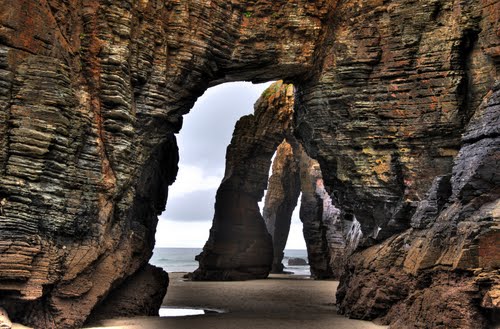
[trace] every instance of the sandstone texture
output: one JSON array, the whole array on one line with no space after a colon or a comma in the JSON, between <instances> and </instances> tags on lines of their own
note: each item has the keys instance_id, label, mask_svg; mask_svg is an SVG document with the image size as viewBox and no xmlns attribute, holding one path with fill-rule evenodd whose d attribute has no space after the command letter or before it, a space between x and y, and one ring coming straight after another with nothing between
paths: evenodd
<instances>
[{"instance_id":1,"label":"sandstone texture","mask_svg":"<svg viewBox=\"0 0 500 329\"><path fill-rule=\"evenodd\" d=\"M168 275L160 268L148 264L128 278L116 289L111 292L93 311L87 321L90 323L97 321L106 319L139 316L158 316L167 288L169 280Z\"/></svg>"},{"instance_id":2,"label":"sandstone texture","mask_svg":"<svg viewBox=\"0 0 500 329\"><path fill-rule=\"evenodd\" d=\"M360 245L346 265L338 296L339 310L349 316L391 323L394 328L486 328L499 318L499 222L500 0L434 0L272 1L40 0L0 0L0 304L14 321L39 328L77 328L109 293L147 264L153 247L157 216L164 208L169 186L176 178L178 154L174 134L181 128L183 116L207 87L228 81L245 80L257 82L282 79L296 86L294 134L321 167L324 184L348 230L346 246ZM214 227L210 237L221 234L221 243L212 238L206 246L204 277L234 278L220 273L262 273L271 267L272 253L263 254L270 264L250 269L238 257L230 260L244 265L234 271L225 255L225 232L247 232L219 216L224 225ZM235 175L226 172L228 192L239 175L246 180L240 182L249 194L233 201L255 213L254 201L263 195L251 186L267 184L260 175L249 181L234 162ZM248 228L251 233L266 230L260 216ZM231 200L223 190L217 200ZM257 247L272 245L270 237ZM237 210L218 209L220 214Z\"/></svg>"},{"instance_id":3,"label":"sandstone texture","mask_svg":"<svg viewBox=\"0 0 500 329\"><path fill-rule=\"evenodd\" d=\"M236 124L231 142L227 149L225 175L216 195L214 219L209 238L197 260L199 261L199 267L193 274L193 280L239 280L265 278L270 272L273 259L273 242L260 212L258 203L262 198L267 185L269 170L271 166L271 159L290 128L292 121L294 98L293 85L284 84L280 81L272 84L256 102L254 114L242 117Z\"/></svg>"},{"instance_id":4,"label":"sandstone texture","mask_svg":"<svg viewBox=\"0 0 500 329\"><path fill-rule=\"evenodd\" d=\"M291 220L293 212L296 207L301 190L300 173L300 160L297 154L297 149L290 144L288 140L293 139L298 146L290 131L287 138L277 148L273 162L272 169L272 174L269 178L263 211L263 217L268 231L271 236L273 244L273 260L271 273L283 273L284 267L282 263L284 256L284 250L287 242L291 224Z\"/></svg>"},{"instance_id":5,"label":"sandstone texture","mask_svg":"<svg viewBox=\"0 0 500 329\"><path fill-rule=\"evenodd\" d=\"M322 21L328 11L324 1L306 4L284 1L273 2L175 1L39 0L0 1L0 254L0 303L14 320L38 328L67 328L80 326L99 302L113 289L146 264L152 253L157 216L164 208L169 184L175 180L178 157L174 134L180 130L183 116L209 85L236 80L260 81L305 75L313 69L316 40L321 33Z\"/></svg>"}]
</instances>

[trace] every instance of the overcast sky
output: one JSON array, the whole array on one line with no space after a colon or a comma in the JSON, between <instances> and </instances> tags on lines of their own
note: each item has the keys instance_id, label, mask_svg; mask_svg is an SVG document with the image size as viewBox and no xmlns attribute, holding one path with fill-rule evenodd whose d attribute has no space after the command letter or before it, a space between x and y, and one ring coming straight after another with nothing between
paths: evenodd
<instances>
[{"instance_id":1,"label":"overcast sky","mask_svg":"<svg viewBox=\"0 0 500 329\"><path fill-rule=\"evenodd\" d=\"M230 142L236 121L244 115L253 113L253 105L270 83L256 85L243 82L237 82L220 85L209 89L198 100L189 114L185 115L183 128L177 136L180 156L179 171L176 181L170 188L166 210L160 217L156 235L156 247L181 247L202 248L208 238L214 212L214 204L216 191L223 177L224 171L226 149ZM302 225L298 217L298 206L292 220L292 226L287 245L287 249L306 249L302 233Z\"/></svg>"}]
</instances>

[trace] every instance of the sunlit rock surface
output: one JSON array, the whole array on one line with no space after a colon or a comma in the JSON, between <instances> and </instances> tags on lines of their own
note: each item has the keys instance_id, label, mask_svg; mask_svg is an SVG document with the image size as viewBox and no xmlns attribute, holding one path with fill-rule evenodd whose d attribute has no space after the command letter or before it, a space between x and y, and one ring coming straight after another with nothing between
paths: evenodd
<instances>
[{"instance_id":1,"label":"sunlit rock surface","mask_svg":"<svg viewBox=\"0 0 500 329\"><path fill-rule=\"evenodd\" d=\"M288 136L277 148L272 167L272 173L269 178L267 190L264 203L263 214L267 229L272 238L273 246L273 253L272 273L283 273L284 267L282 263L284 256L284 251L290 230L292 215L297 203L301 191L300 172L300 159L297 153L297 149L293 147L288 141L292 136Z\"/></svg>"},{"instance_id":2,"label":"sunlit rock surface","mask_svg":"<svg viewBox=\"0 0 500 329\"><path fill-rule=\"evenodd\" d=\"M498 314L499 132L500 0L343 1L201 1L16 0L0 2L0 292L0 304L14 321L42 328L80 326L98 302L128 277L146 265L153 247L157 215L164 209L168 186L176 177L177 150L174 135L181 127L181 118L208 86L235 80L261 81L283 79L296 85L296 134L312 157L322 166L324 184L333 192L335 204L347 218L356 218L362 234L355 234L364 250L354 254L342 280L338 300L342 313L368 319L380 317L398 327L482 328Z\"/></svg>"}]
</instances>

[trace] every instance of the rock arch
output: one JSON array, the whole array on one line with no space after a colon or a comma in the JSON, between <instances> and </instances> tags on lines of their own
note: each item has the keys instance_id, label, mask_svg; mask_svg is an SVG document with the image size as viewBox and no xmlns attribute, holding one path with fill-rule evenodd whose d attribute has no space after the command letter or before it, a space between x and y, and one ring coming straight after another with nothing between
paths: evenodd
<instances>
[{"instance_id":1,"label":"rock arch","mask_svg":"<svg viewBox=\"0 0 500 329\"><path fill-rule=\"evenodd\" d=\"M326 278L339 277L344 263L338 261L344 258L345 236L343 225L339 215L323 185L319 163L308 157L300 144L293 135L294 91L293 85L277 81L265 90L255 104L255 113L241 118L236 124L231 142L227 149L225 175L217 192L215 204L215 213L209 239L198 257L199 267L192 275L193 280L240 280L266 278L270 272L282 272L283 251L285 247L290 227L291 216L302 190L301 220L304 224L304 236L307 246L312 276L319 279ZM268 188L262 217L258 207L258 203ZM273 172L267 185L271 160L274 154Z\"/></svg>"},{"instance_id":2,"label":"rock arch","mask_svg":"<svg viewBox=\"0 0 500 329\"><path fill-rule=\"evenodd\" d=\"M197 257L200 266L193 274L194 280L234 280L264 278L269 274L272 257L272 242L260 213L258 203L263 196L267 185L268 174L272 157L280 143L291 130L294 100L293 86L284 84L280 81L271 85L256 102L254 114L242 117L236 124L231 142L227 149L225 174L216 196L214 219L209 238L201 254Z\"/></svg>"},{"instance_id":3,"label":"rock arch","mask_svg":"<svg viewBox=\"0 0 500 329\"><path fill-rule=\"evenodd\" d=\"M384 321L408 324L424 318L431 327L449 319L448 328L471 328L488 324L488 314L498 313L498 263L484 254L495 249L488 243L498 230L498 124L499 20L500 4L498 0L338 1L171 1L46 0L1 2L0 57L0 276L1 303L20 322L41 326L77 327L109 291L146 266L152 247L157 213L163 209L169 184L175 177L177 156L174 133L180 129L183 115L207 87L224 81L289 79L297 86L297 133L308 151L321 165L326 185L333 188L335 202L359 219L365 250L351 257L348 276L344 277L338 297L341 312L366 319L386 316ZM427 203L441 205L429 212L419 209L436 176L451 176L450 187L441 201ZM436 302L446 305L441 292L450 286L442 279L450 273L462 287L452 295L461 309L418 308ZM71 310L75 301L81 305L77 313ZM402 281L409 289L397 289Z\"/></svg>"},{"instance_id":4,"label":"rock arch","mask_svg":"<svg viewBox=\"0 0 500 329\"><path fill-rule=\"evenodd\" d=\"M175 178L177 167L177 150L174 133L182 127L182 117L209 85L236 80L262 81L305 76L314 67L315 41L322 33L321 23L328 11L322 1L303 7L289 1L258 2L140 1L33 1L21 0L2 5L0 55L0 121L0 199L2 203L0 227L0 290L4 296L1 303L17 321L42 327L78 327L102 299L128 277L145 268L152 252L157 216L164 208L169 186ZM77 311L72 307L76 301L80 306ZM271 20L267 12L276 12Z\"/></svg>"}]
</instances>

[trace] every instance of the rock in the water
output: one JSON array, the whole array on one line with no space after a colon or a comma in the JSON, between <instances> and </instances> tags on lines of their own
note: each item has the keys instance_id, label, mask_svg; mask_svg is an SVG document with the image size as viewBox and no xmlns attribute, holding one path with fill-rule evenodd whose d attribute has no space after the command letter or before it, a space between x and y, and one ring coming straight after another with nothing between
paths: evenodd
<instances>
[{"instance_id":1,"label":"rock in the water","mask_svg":"<svg viewBox=\"0 0 500 329\"><path fill-rule=\"evenodd\" d=\"M308 265L307 261L305 259L301 258L289 258L288 261L288 265L291 266L304 266Z\"/></svg>"}]
</instances>

